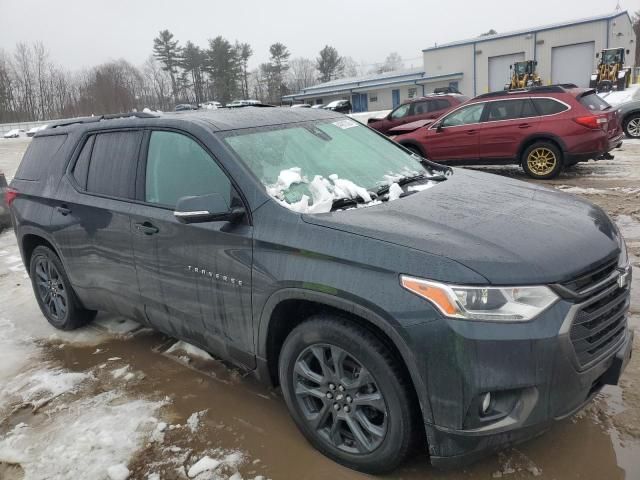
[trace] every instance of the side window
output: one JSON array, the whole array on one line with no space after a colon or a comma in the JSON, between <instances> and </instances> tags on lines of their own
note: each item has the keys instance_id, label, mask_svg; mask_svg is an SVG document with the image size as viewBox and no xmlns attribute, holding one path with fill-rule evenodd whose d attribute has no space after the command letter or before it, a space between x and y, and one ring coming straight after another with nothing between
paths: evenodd
<instances>
[{"instance_id":1,"label":"side window","mask_svg":"<svg viewBox=\"0 0 640 480\"><path fill-rule=\"evenodd\" d=\"M522 107L521 118L524 118L535 117L538 115L533 103L533 101L529 98L522 100L523 104Z\"/></svg>"},{"instance_id":2,"label":"side window","mask_svg":"<svg viewBox=\"0 0 640 480\"><path fill-rule=\"evenodd\" d=\"M502 101L487 102L485 117L485 121L500 121L520 118L523 105L522 100L506 100Z\"/></svg>"},{"instance_id":3,"label":"side window","mask_svg":"<svg viewBox=\"0 0 640 480\"><path fill-rule=\"evenodd\" d=\"M446 109L450 107L450 102L444 99L437 99L430 102L429 103L429 112L433 112Z\"/></svg>"},{"instance_id":4,"label":"side window","mask_svg":"<svg viewBox=\"0 0 640 480\"><path fill-rule=\"evenodd\" d=\"M135 198L135 176L142 135L142 131L120 131L96 134L87 175L86 190L89 192L122 198Z\"/></svg>"},{"instance_id":5,"label":"side window","mask_svg":"<svg viewBox=\"0 0 640 480\"><path fill-rule=\"evenodd\" d=\"M404 104L395 109L391 114L391 119L399 119L404 117L408 115L411 104Z\"/></svg>"},{"instance_id":6,"label":"side window","mask_svg":"<svg viewBox=\"0 0 640 480\"><path fill-rule=\"evenodd\" d=\"M539 115L550 115L559 113L568 110L568 108L566 105L549 98L538 98L533 100L534 104Z\"/></svg>"},{"instance_id":7,"label":"side window","mask_svg":"<svg viewBox=\"0 0 640 480\"><path fill-rule=\"evenodd\" d=\"M90 159L95 137L93 134L86 141L78 157L73 170L73 175L77 183L82 189L86 190Z\"/></svg>"},{"instance_id":8,"label":"side window","mask_svg":"<svg viewBox=\"0 0 640 480\"><path fill-rule=\"evenodd\" d=\"M42 136L34 138L29 145L15 174L15 178L19 179L36 181L46 176L49 170L48 167L51 163L52 157L57 154L67 138L66 134L61 135L56 135Z\"/></svg>"},{"instance_id":9,"label":"side window","mask_svg":"<svg viewBox=\"0 0 640 480\"><path fill-rule=\"evenodd\" d=\"M485 106L485 103L479 103L466 106L448 115L443 119L442 124L443 127L448 127L464 125L468 124L479 123Z\"/></svg>"},{"instance_id":10,"label":"side window","mask_svg":"<svg viewBox=\"0 0 640 480\"><path fill-rule=\"evenodd\" d=\"M151 135L147 157L145 199L148 202L174 207L180 198L186 196L195 196L216 193L221 194L230 206L232 188L230 180L210 155L196 142L187 136L174 132L154 131Z\"/></svg>"},{"instance_id":11,"label":"side window","mask_svg":"<svg viewBox=\"0 0 640 480\"><path fill-rule=\"evenodd\" d=\"M413 110L412 115L420 115L428 113L429 109L429 105L433 102L415 102L411 105L413 105Z\"/></svg>"}]
</instances>

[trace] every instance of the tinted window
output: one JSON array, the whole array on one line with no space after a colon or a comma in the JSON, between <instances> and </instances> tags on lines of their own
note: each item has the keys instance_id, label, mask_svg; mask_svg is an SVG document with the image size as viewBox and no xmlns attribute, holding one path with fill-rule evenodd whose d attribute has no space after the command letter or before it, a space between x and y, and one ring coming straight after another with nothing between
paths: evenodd
<instances>
[{"instance_id":1,"label":"tinted window","mask_svg":"<svg viewBox=\"0 0 640 480\"><path fill-rule=\"evenodd\" d=\"M510 120L530 116L534 116L533 112L534 112L530 99L519 99L517 100L508 100L491 102L487 103L486 112L486 121L493 121Z\"/></svg>"},{"instance_id":2,"label":"tinted window","mask_svg":"<svg viewBox=\"0 0 640 480\"><path fill-rule=\"evenodd\" d=\"M586 108L591 111L602 111L611 108L609 104L594 93L590 93L579 98L579 102Z\"/></svg>"},{"instance_id":3,"label":"tinted window","mask_svg":"<svg viewBox=\"0 0 640 480\"><path fill-rule=\"evenodd\" d=\"M533 117L537 116L538 114L535 108L532 100L528 98L528 99L523 100L522 111L521 116L522 118Z\"/></svg>"},{"instance_id":4,"label":"tinted window","mask_svg":"<svg viewBox=\"0 0 640 480\"><path fill-rule=\"evenodd\" d=\"M146 181L145 198L147 202L155 203L173 207L181 197L220 193L231 206L231 184L226 175L208 153L197 143L187 136L172 132L156 131L151 134L146 169Z\"/></svg>"},{"instance_id":5,"label":"tinted window","mask_svg":"<svg viewBox=\"0 0 640 480\"><path fill-rule=\"evenodd\" d=\"M393 119L397 119L402 118L408 115L409 113L410 108L411 104L403 104L391 113L391 118Z\"/></svg>"},{"instance_id":6,"label":"tinted window","mask_svg":"<svg viewBox=\"0 0 640 480\"><path fill-rule=\"evenodd\" d=\"M15 178L26 180L39 180L46 171L51 159L58 151L64 143L67 137L66 135L54 135L52 136L36 137L31 142L25 153L18 169L15 175Z\"/></svg>"},{"instance_id":7,"label":"tinted window","mask_svg":"<svg viewBox=\"0 0 640 480\"><path fill-rule=\"evenodd\" d=\"M436 100L432 100L429 104L429 112L433 112L449 108L450 104L448 100L442 99L438 99Z\"/></svg>"},{"instance_id":8,"label":"tinted window","mask_svg":"<svg viewBox=\"0 0 640 480\"><path fill-rule=\"evenodd\" d=\"M113 132L97 134L95 138L88 173L86 190L93 193L124 198L134 198L135 186L135 175L142 134L140 131L127 131L125 132Z\"/></svg>"},{"instance_id":9,"label":"tinted window","mask_svg":"<svg viewBox=\"0 0 640 480\"><path fill-rule=\"evenodd\" d=\"M429 102L416 102L412 104L413 106L413 115L421 115L429 112Z\"/></svg>"},{"instance_id":10,"label":"tinted window","mask_svg":"<svg viewBox=\"0 0 640 480\"><path fill-rule=\"evenodd\" d=\"M568 110L568 107L564 104L549 98L539 98L533 100L536 109L540 115L550 115L559 113Z\"/></svg>"},{"instance_id":11,"label":"tinted window","mask_svg":"<svg viewBox=\"0 0 640 480\"><path fill-rule=\"evenodd\" d=\"M89 162L94 142L95 136L90 136L85 143L76 162L73 172L73 176L78 184L82 189L86 189L89 166Z\"/></svg>"},{"instance_id":12,"label":"tinted window","mask_svg":"<svg viewBox=\"0 0 640 480\"><path fill-rule=\"evenodd\" d=\"M446 116L442 122L442 126L445 127L457 126L475 123L479 123L480 121L485 104L483 103L479 103L460 108L460 109Z\"/></svg>"}]
</instances>

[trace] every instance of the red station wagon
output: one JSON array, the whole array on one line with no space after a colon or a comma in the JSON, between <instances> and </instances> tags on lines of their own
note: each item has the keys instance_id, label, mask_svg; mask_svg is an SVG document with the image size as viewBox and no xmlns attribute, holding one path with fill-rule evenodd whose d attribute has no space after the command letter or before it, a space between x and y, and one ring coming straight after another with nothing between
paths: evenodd
<instances>
[{"instance_id":1,"label":"red station wagon","mask_svg":"<svg viewBox=\"0 0 640 480\"><path fill-rule=\"evenodd\" d=\"M389 133L399 143L423 157L439 162L458 164L485 164L518 163L531 178L548 179L557 176L563 168L583 161L614 158L609 152L622 144L623 135L617 111L599 97L593 89L583 89L570 84L536 87L526 90L507 92L497 92L481 95L432 122L423 120L390 129Z\"/></svg>"},{"instance_id":2,"label":"red station wagon","mask_svg":"<svg viewBox=\"0 0 640 480\"><path fill-rule=\"evenodd\" d=\"M371 118L368 122L368 126L382 133L387 134L390 129L401 125L419 120L432 119L436 119L453 108L469 100L469 98L460 94L434 94L410 100L398 106L382 119Z\"/></svg>"}]
</instances>

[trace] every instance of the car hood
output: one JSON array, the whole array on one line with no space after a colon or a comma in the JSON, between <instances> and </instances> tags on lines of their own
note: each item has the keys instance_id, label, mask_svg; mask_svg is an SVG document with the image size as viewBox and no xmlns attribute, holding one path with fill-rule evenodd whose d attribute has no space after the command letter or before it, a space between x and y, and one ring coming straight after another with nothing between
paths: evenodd
<instances>
[{"instance_id":1,"label":"car hood","mask_svg":"<svg viewBox=\"0 0 640 480\"><path fill-rule=\"evenodd\" d=\"M577 197L516 180L468 170L454 169L448 179L428 189L397 200L369 207L315 215L303 215L303 220L309 223L381 240L398 245L445 257L460 263L482 275L491 283L496 285L543 284L568 281L619 255L620 244L616 228L602 209Z\"/></svg>"},{"instance_id":2,"label":"car hood","mask_svg":"<svg viewBox=\"0 0 640 480\"><path fill-rule=\"evenodd\" d=\"M407 133L429 125L434 123L435 119L424 119L400 125L390 129L389 132L398 135L398 134Z\"/></svg>"}]
</instances>

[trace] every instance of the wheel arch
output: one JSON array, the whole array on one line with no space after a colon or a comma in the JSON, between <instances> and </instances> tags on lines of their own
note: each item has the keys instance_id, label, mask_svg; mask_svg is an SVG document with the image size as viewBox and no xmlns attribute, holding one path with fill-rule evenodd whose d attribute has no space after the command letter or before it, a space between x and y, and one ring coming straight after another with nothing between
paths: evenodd
<instances>
[{"instance_id":1,"label":"wheel arch","mask_svg":"<svg viewBox=\"0 0 640 480\"><path fill-rule=\"evenodd\" d=\"M23 261L23 262L28 273L29 271L29 267L32 254L36 247L42 245L48 247L55 253L66 268L64 260L58 249L49 235L37 229L28 228L23 231L20 236L19 245Z\"/></svg>"},{"instance_id":2,"label":"wheel arch","mask_svg":"<svg viewBox=\"0 0 640 480\"><path fill-rule=\"evenodd\" d=\"M404 147L411 147L417 149L423 158L427 158L426 155L427 155L425 150L423 146L418 142L414 140L405 140L398 142L398 144Z\"/></svg>"},{"instance_id":3,"label":"wheel arch","mask_svg":"<svg viewBox=\"0 0 640 480\"><path fill-rule=\"evenodd\" d=\"M622 118L621 123L624 125L628 120L631 116L636 115L640 115L640 108L636 108L638 109L635 109L625 113Z\"/></svg>"},{"instance_id":4,"label":"wheel arch","mask_svg":"<svg viewBox=\"0 0 640 480\"><path fill-rule=\"evenodd\" d=\"M521 144L518 150L517 158L518 164L522 164L522 157L527 148L528 148L535 143L543 141L552 143L558 147L561 153L562 157L562 161L564 161L565 154L566 150L566 145L562 139L554 134L548 133L537 133L526 138Z\"/></svg>"},{"instance_id":5,"label":"wheel arch","mask_svg":"<svg viewBox=\"0 0 640 480\"><path fill-rule=\"evenodd\" d=\"M261 379L275 386L278 382L277 368L282 345L290 331L312 315L321 312L331 312L350 319L373 334L384 344L390 348L407 376L424 420L431 422L433 417L425 383L419 373L418 364L411 350L401 335L383 315L357 302L325 293L297 288L287 288L274 293L267 301L262 311L257 335L258 375Z\"/></svg>"}]
</instances>

